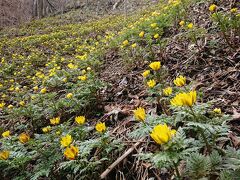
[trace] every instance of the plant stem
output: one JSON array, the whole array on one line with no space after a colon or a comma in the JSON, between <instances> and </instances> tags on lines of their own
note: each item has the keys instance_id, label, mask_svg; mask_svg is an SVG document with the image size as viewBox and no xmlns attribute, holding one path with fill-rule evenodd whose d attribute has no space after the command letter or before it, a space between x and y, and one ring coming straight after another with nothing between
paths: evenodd
<instances>
[{"instance_id":1,"label":"plant stem","mask_svg":"<svg viewBox=\"0 0 240 180\"><path fill-rule=\"evenodd\" d=\"M176 172L177 179L180 180L181 178L180 171L179 173L177 162L176 164L173 160L173 164Z\"/></svg>"},{"instance_id":2,"label":"plant stem","mask_svg":"<svg viewBox=\"0 0 240 180\"><path fill-rule=\"evenodd\" d=\"M211 151L211 147L207 140L207 139L204 133L203 129L202 129L198 127L198 131L199 131L206 145L208 153L209 152ZM192 113L192 114L194 117L197 123L198 121L199 123L198 119L193 110L191 106L190 109Z\"/></svg>"},{"instance_id":3,"label":"plant stem","mask_svg":"<svg viewBox=\"0 0 240 180\"><path fill-rule=\"evenodd\" d=\"M208 153L209 152L211 152L211 147L208 142L203 130L204 129L202 129L198 127L198 131L199 130L202 137L206 145Z\"/></svg>"},{"instance_id":4,"label":"plant stem","mask_svg":"<svg viewBox=\"0 0 240 180\"><path fill-rule=\"evenodd\" d=\"M225 32L225 28L224 25L219 16L217 12L216 15L218 23L219 21L221 31L222 31L223 36L225 40L229 47L233 49L234 51L234 49L230 42L229 41L229 40Z\"/></svg>"},{"instance_id":5,"label":"plant stem","mask_svg":"<svg viewBox=\"0 0 240 180\"><path fill-rule=\"evenodd\" d=\"M192 108L193 107L189 107L194 118L195 118L196 122L198 122L198 119L195 114Z\"/></svg>"}]
</instances>

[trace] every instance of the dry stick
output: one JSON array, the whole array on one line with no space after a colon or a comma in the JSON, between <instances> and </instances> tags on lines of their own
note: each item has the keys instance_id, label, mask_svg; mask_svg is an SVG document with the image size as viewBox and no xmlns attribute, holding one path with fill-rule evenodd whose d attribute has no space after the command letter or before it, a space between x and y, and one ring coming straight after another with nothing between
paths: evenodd
<instances>
[{"instance_id":1,"label":"dry stick","mask_svg":"<svg viewBox=\"0 0 240 180\"><path fill-rule=\"evenodd\" d=\"M101 174L100 178L102 179L106 178L106 177L119 163L126 158L129 154L133 152L135 148L136 148L144 141L144 137L142 138L137 142L129 149L121 156L113 163Z\"/></svg>"}]
</instances>

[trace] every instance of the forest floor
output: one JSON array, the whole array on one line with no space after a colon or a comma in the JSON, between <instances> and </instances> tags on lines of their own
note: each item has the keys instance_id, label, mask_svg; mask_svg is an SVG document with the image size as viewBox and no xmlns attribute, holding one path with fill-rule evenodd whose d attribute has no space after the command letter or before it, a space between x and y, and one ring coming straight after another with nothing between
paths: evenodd
<instances>
[{"instance_id":1,"label":"forest floor","mask_svg":"<svg viewBox=\"0 0 240 180\"><path fill-rule=\"evenodd\" d=\"M12 140L3 139L0 144L0 150L10 150L10 157L0 162L0 167L8 167L0 170L2 179L24 178L37 179L85 179L99 179L99 177L109 179L176 179L178 170L183 179L197 179L201 178L216 179L227 177L225 170L233 174L238 171L227 164L228 145L239 153L240 137L240 63L239 10L230 12L234 7L238 7L239 3L231 1L218 4L217 10L209 11L210 1L201 1L188 0L183 3L176 1L158 3L154 1L134 6L134 1L127 15L124 6L109 15L101 15L94 13L94 9L88 9L89 13L74 11L25 24L17 28L0 30L0 60L1 67L0 82L2 107L0 107L1 133L11 130ZM157 97L162 91L161 82L164 87L177 85L173 81L180 75L186 76L186 87L177 92L196 90L198 94L197 104L194 110L208 119L194 126L209 128L214 135L206 133L213 149L217 149L222 156L222 162L215 168L201 172L189 170L189 158L186 162L183 155L177 162L177 170L170 165L165 167L161 162L170 162L172 154L169 159L161 160L151 159L147 155L141 158L142 154L150 154L153 158L153 153L158 152L158 148L149 136L149 127L153 128L158 122L169 124L173 129L188 127L187 121L192 118L188 111L183 110L177 114L177 109L165 108L166 102L169 107L171 101L165 97L161 104ZM63 157L64 148L59 149L59 142L63 136L70 134L74 140L70 142L79 148L79 157L71 161L66 160L68 156ZM157 79L157 90L149 87L147 78L143 76L143 72L148 69L151 62L161 62L161 80ZM193 137L199 146L198 152L206 157L210 157L214 151L209 150L195 132L195 128L186 130L186 140L190 142ZM137 107L144 107L149 121L142 125L132 117ZM24 131L33 139L27 144L28 140L20 145L13 144ZM96 122L104 122L108 132L104 134L93 132ZM77 127L74 118L83 114L87 120L86 127ZM214 21L212 14L218 12L222 19L221 23ZM221 115L211 115L213 108L221 108ZM52 124L51 119L61 117L61 124ZM228 131L213 129L219 127L225 127L227 123ZM46 132L41 130L50 125L52 129ZM28 168L29 172L21 172L22 167ZM211 139L215 134L220 140L216 141ZM38 152L40 148L47 149L45 153ZM151 118L156 119L156 124L151 124ZM227 168L222 172L222 163ZM171 118L170 123L164 118ZM225 25L222 30L219 24ZM214 123L218 117L220 122ZM184 20L184 25L178 24ZM155 77L155 72L149 76ZM55 135L59 132L62 137ZM187 148L183 146L177 150ZM144 31L143 37L139 34ZM133 131L136 135L130 136ZM188 26L192 23L193 27Z\"/></svg>"}]
</instances>

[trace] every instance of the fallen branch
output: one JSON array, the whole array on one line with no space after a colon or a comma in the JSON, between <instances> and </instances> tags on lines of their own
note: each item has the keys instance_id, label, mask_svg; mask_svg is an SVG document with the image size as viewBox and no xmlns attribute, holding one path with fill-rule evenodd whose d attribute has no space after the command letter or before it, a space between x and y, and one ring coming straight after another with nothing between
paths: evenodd
<instances>
[{"instance_id":1,"label":"fallen branch","mask_svg":"<svg viewBox=\"0 0 240 180\"><path fill-rule=\"evenodd\" d=\"M114 162L101 174L100 178L102 179L106 178L106 177L116 166L130 154L144 141L144 137L143 137L130 148L121 156Z\"/></svg>"},{"instance_id":2,"label":"fallen branch","mask_svg":"<svg viewBox=\"0 0 240 180\"><path fill-rule=\"evenodd\" d=\"M123 1L124 0L119 0L114 4L112 9L115 10Z\"/></svg>"}]
</instances>

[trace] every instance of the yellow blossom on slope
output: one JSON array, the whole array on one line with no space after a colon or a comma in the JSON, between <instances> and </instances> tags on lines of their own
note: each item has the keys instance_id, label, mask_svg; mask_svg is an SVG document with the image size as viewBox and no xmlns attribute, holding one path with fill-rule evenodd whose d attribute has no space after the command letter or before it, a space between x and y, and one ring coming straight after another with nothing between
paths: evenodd
<instances>
[{"instance_id":1,"label":"yellow blossom on slope","mask_svg":"<svg viewBox=\"0 0 240 180\"><path fill-rule=\"evenodd\" d=\"M70 63L66 66L68 66L68 68L73 69L77 69L78 67L79 66L72 64L74 63Z\"/></svg>"},{"instance_id":2,"label":"yellow blossom on slope","mask_svg":"<svg viewBox=\"0 0 240 180\"><path fill-rule=\"evenodd\" d=\"M65 147L69 146L72 142L73 140L71 135L68 134L60 139L62 140L60 141L62 146Z\"/></svg>"},{"instance_id":3,"label":"yellow blossom on slope","mask_svg":"<svg viewBox=\"0 0 240 180\"><path fill-rule=\"evenodd\" d=\"M130 43L128 42L130 41L127 40L123 41L122 45L123 43L123 46L126 46Z\"/></svg>"},{"instance_id":4,"label":"yellow blossom on slope","mask_svg":"<svg viewBox=\"0 0 240 180\"><path fill-rule=\"evenodd\" d=\"M8 130L2 133L2 137L5 137L3 138L8 137L10 136L10 131Z\"/></svg>"},{"instance_id":5,"label":"yellow blossom on slope","mask_svg":"<svg viewBox=\"0 0 240 180\"><path fill-rule=\"evenodd\" d=\"M20 90L19 86L18 88L17 86L15 89L16 92L19 92Z\"/></svg>"},{"instance_id":6,"label":"yellow blossom on slope","mask_svg":"<svg viewBox=\"0 0 240 180\"><path fill-rule=\"evenodd\" d=\"M238 9L237 8L233 8L229 11L232 13L236 13Z\"/></svg>"},{"instance_id":7,"label":"yellow blossom on slope","mask_svg":"<svg viewBox=\"0 0 240 180\"><path fill-rule=\"evenodd\" d=\"M150 25L152 28L156 28L157 27L157 23L153 23Z\"/></svg>"},{"instance_id":8,"label":"yellow blossom on slope","mask_svg":"<svg viewBox=\"0 0 240 180\"><path fill-rule=\"evenodd\" d=\"M86 81L87 77L88 76L84 75L82 76L78 76L78 79L82 81Z\"/></svg>"},{"instance_id":9,"label":"yellow blossom on slope","mask_svg":"<svg viewBox=\"0 0 240 180\"><path fill-rule=\"evenodd\" d=\"M42 89L41 89L40 93L44 94L48 91L46 90L48 89L44 88Z\"/></svg>"},{"instance_id":10,"label":"yellow blossom on slope","mask_svg":"<svg viewBox=\"0 0 240 180\"><path fill-rule=\"evenodd\" d=\"M154 38L157 39L159 38L159 34L158 33L154 35Z\"/></svg>"},{"instance_id":11,"label":"yellow blossom on slope","mask_svg":"<svg viewBox=\"0 0 240 180\"><path fill-rule=\"evenodd\" d=\"M24 101L20 101L19 104L21 106L25 106L25 102Z\"/></svg>"},{"instance_id":12,"label":"yellow blossom on slope","mask_svg":"<svg viewBox=\"0 0 240 180\"><path fill-rule=\"evenodd\" d=\"M3 102L0 103L0 108L3 108L5 105L5 103Z\"/></svg>"},{"instance_id":13,"label":"yellow blossom on slope","mask_svg":"<svg viewBox=\"0 0 240 180\"><path fill-rule=\"evenodd\" d=\"M73 95L72 93L68 93L66 96L66 98L70 99L74 96Z\"/></svg>"},{"instance_id":14,"label":"yellow blossom on slope","mask_svg":"<svg viewBox=\"0 0 240 180\"><path fill-rule=\"evenodd\" d=\"M60 117L56 117L51 119L50 120L50 124L55 125L59 124L60 122Z\"/></svg>"},{"instance_id":15,"label":"yellow blossom on slope","mask_svg":"<svg viewBox=\"0 0 240 180\"><path fill-rule=\"evenodd\" d=\"M181 26L184 26L185 22L183 20L179 22L180 27Z\"/></svg>"},{"instance_id":16,"label":"yellow blossom on slope","mask_svg":"<svg viewBox=\"0 0 240 180\"><path fill-rule=\"evenodd\" d=\"M136 48L137 44L135 43L131 45L132 48Z\"/></svg>"},{"instance_id":17,"label":"yellow blossom on slope","mask_svg":"<svg viewBox=\"0 0 240 180\"><path fill-rule=\"evenodd\" d=\"M8 151L0 151L0 159L3 160L7 160L9 158L10 152Z\"/></svg>"},{"instance_id":18,"label":"yellow blossom on slope","mask_svg":"<svg viewBox=\"0 0 240 180\"><path fill-rule=\"evenodd\" d=\"M49 126L42 128L42 131L45 133L47 133L51 131L51 127Z\"/></svg>"},{"instance_id":19,"label":"yellow blossom on slope","mask_svg":"<svg viewBox=\"0 0 240 180\"><path fill-rule=\"evenodd\" d=\"M67 82L67 78L63 78L62 80L65 84Z\"/></svg>"},{"instance_id":20,"label":"yellow blossom on slope","mask_svg":"<svg viewBox=\"0 0 240 180\"><path fill-rule=\"evenodd\" d=\"M190 29L194 28L193 27L193 23L190 23L186 26Z\"/></svg>"},{"instance_id":21,"label":"yellow blossom on slope","mask_svg":"<svg viewBox=\"0 0 240 180\"><path fill-rule=\"evenodd\" d=\"M143 72L142 75L142 76L146 78L150 73L150 70L147 70Z\"/></svg>"},{"instance_id":22,"label":"yellow blossom on slope","mask_svg":"<svg viewBox=\"0 0 240 180\"><path fill-rule=\"evenodd\" d=\"M75 146L71 145L69 148L68 146L64 152L64 155L67 159L74 160L78 154L79 152L78 148Z\"/></svg>"},{"instance_id":23,"label":"yellow blossom on slope","mask_svg":"<svg viewBox=\"0 0 240 180\"><path fill-rule=\"evenodd\" d=\"M30 136L26 133L21 133L18 138L20 142L24 144L25 143L26 143L30 140Z\"/></svg>"},{"instance_id":24,"label":"yellow blossom on slope","mask_svg":"<svg viewBox=\"0 0 240 180\"><path fill-rule=\"evenodd\" d=\"M156 126L155 126L150 135L154 141L158 144L164 144L168 142L172 137L173 136L176 134L176 130L171 130L170 127L169 127L165 124L160 124Z\"/></svg>"},{"instance_id":25,"label":"yellow blossom on slope","mask_svg":"<svg viewBox=\"0 0 240 180\"><path fill-rule=\"evenodd\" d=\"M145 109L141 107L140 107L135 110L134 111L134 116L137 120L142 121L144 121L146 117Z\"/></svg>"},{"instance_id":26,"label":"yellow blossom on slope","mask_svg":"<svg viewBox=\"0 0 240 180\"><path fill-rule=\"evenodd\" d=\"M37 91L39 89L38 86L34 86L33 89L35 91Z\"/></svg>"},{"instance_id":27,"label":"yellow blossom on slope","mask_svg":"<svg viewBox=\"0 0 240 180\"><path fill-rule=\"evenodd\" d=\"M140 39L141 38L144 37L144 33L145 35L144 31L141 31L139 34Z\"/></svg>"},{"instance_id":28,"label":"yellow blossom on slope","mask_svg":"<svg viewBox=\"0 0 240 180\"><path fill-rule=\"evenodd\" d=\"M196 91L191 91L188 93L180 93L175 96L170 102L171 102L171 105L176 106L187 106L191 107L196 101L197 94Z\"/></svg>"},{"instance_id":29,"label":"yellow blossom on slope","mask_svg":"<svg viewBox=\"0 0 240 180\"><path fill-rule=\"evenodd\" d=\"M149 88L153 88L156 84L156 81L154 80L149 80L147 83L147 84Z\"/></svg>"},{"instance_id":30,"label":"yellow blossom on slope","mask_svg":"<svg viewBox=\"0 0 240 180\"><path fill-rule=\"evenodd\" d=\"M96 124L95 128L98 132L102 133L102 132L106 131L106 127L105 123L100 122Z\"/></svg>"},{"instance_id":31,"label":"yellow blossom on slope","mask_svg":"<svg viewBox=\"0 0 240 180\"><path fill-rule=\"evenodd\" d=\"M156 71L160 69L161 65L161 62L160 61L156 61L151 63L150 63L149 67L152 69Z\"/></svg>"},{"instance_id":32,"label":"yellow blossom on slope","mask_svg":"<svg viewBox=\"0 0 240 180\"><path fill-rule=\"evenodd\" d=\"M168 96L172 94L172 88L170 87L166 87L168 88L163 89L163 92L165 96Z\"/></svg>"},{"instance_id":33,"label":"yellow blossom on slope","mask_svg":"<svg viewBox=\"0 0 240 180\"><path fill-rule=\"evenodd\" d=\"M14 107L14 106L10 104L9 106L8 104L8 108L11 109Z\"/></svg>"},{"instance_id":34,"label":"yellow blossom on slope","mask_svg":"<svg viewBox=\"0 0 240 180\"><path fill-rule=\"evenodd\" d=\"M214 4L213 4L209 6L209 11L214 12L216 10L217 6Z\"/></svg>"},{"instance_id":35,"label":"yellow blossom on slope","mask_svg":"<svg viewBox=\"0 0 240 180\"><path fill-rule=\"evenodd\" d=\"M217 114L221 114L221 112L222 112L220 108L216 108L212 111Z\"/></svg>"},{"instance_id":36,"label":"yellow blossom on slope","mask_svg":"<svg viewBox=\"0 0 240 180\"><path fill-rule=\"evenodd\" d=\"M181 87L185 85L186 83L186 77L185 77L181 75L174 80L174 84L179 87Z\"/></svg>"},{"instance_id":37,"label":"yellow blossom on slope","mask_svg":"<svg viewBox=\"0 0 240 180\"><path fill-rule=\"evenodd\" d=\"M76 123L81 125L84 124L86 119L85 116L77 116L76 118L75 116L75 121Z\"/></svg>"}]
</instances>

